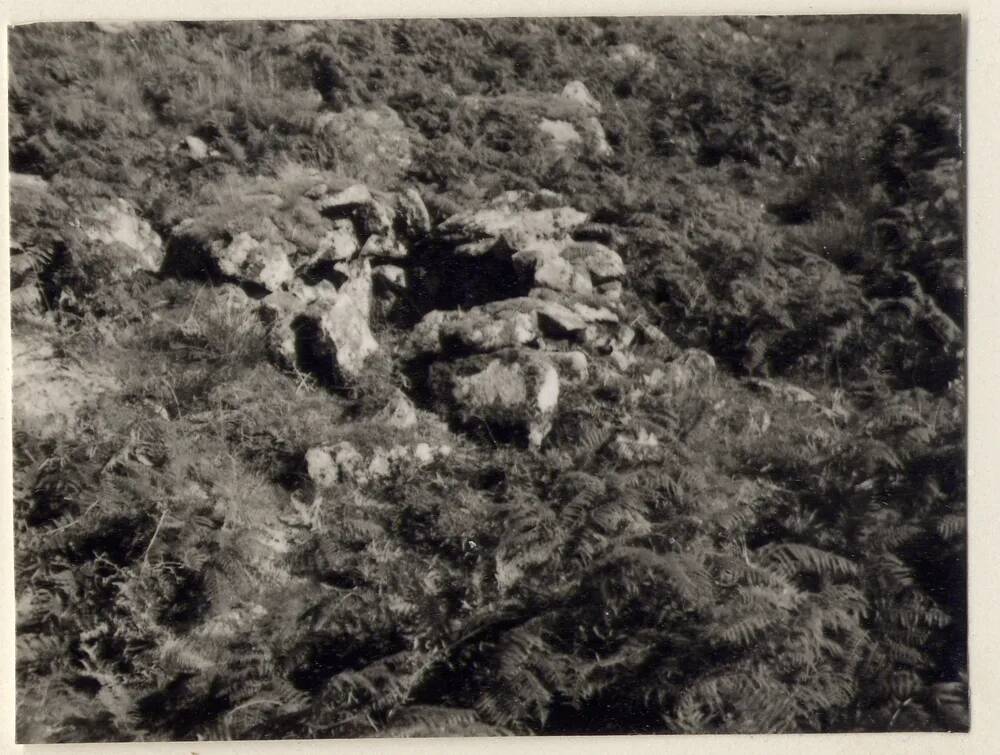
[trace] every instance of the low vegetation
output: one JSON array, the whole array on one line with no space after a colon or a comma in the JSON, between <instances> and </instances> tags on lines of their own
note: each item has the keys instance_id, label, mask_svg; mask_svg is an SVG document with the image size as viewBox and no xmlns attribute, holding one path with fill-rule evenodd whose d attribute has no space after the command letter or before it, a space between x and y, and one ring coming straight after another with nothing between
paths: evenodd
<instances>
[{"instance_id":1,"label":"low vegetation","mask_svg":"<svg viewBox=\"0 0 1000 755\"><path fill-rule=\"evenodd\" d=\"M963 65L958 17L551 19L140 24L115 30L82 23L11 29L10 121L12 318L14 331L18 741L37 742L539 734L814 732L969 729L966 627ZM541 443L512 436L493 420L455 422L428 394L427 361L406 351L414 324L469 281L440 280L444 220L481 209L508 190L588 214L574 234L617 250L626 272L587 296L615 311L611 340L576 338L587 357L585 379L565 378ZM415 188L429 215L429 230L393 227L410 252L403 261L373 254L374 273L416 282L381 298L369 319L379 349L353 377L324 380L295 320L296 364L274 359L273 324L257 315L270 285L192 263L190 237L214 254L245 231L279 248L317 291L364 273L308 257L331 238L322 198L360 183L393 197ZM321 478L313 449L346 449L392 472ZM515 297L484 273L474 303ZM403 395L416 422L392 424L383 408ZM570 81L581 81L600 109L559 95ZM578 137L560 146L539 119L565 123ZM547 350L569 349L545 333Z\"/></svg>"}]
</instances>

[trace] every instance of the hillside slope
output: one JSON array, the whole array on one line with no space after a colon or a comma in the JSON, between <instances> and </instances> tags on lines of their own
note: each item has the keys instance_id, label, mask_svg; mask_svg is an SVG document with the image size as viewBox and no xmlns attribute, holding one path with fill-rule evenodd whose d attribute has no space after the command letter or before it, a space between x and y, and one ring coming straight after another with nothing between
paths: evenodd
<instances>
[{"instance_id":1,"label":"hillside slope","mask_svg":"<svg viewBox=\"0 0 1000 755\"><path fill-rule=\"evenodd\" d=\"M11 293L14 355L18 733L19 742L512 734L967 730L965 459L964 65L958 16L773 18L543 19L281 23L63 24L10 30Z\"/></svg>"}]
</instances>

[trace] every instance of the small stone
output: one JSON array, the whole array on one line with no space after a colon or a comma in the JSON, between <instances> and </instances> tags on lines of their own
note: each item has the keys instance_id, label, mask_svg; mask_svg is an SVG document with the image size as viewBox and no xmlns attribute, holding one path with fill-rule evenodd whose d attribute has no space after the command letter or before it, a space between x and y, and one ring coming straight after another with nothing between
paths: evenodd
<instances>
[{"instance_id":1,"label":"small stone","mask_svg":"<svg viewBox=\"0 0 1000 755\"><path fill-rule=\"evenodd\" d=\"M408 249L392 235L386 236L376 233L368 237L361 249L361 257L380 257L396 259L405 258L408 254Z\"/></svg>"},{"instance_id":2,"label":"small stone","mask_svg":"<svg viewBox=\"0 0 1000 755\"><path fill-rule=\"evenodd\" d=\"M626 371L635 364L636 358L632 355L617 348L613 348L609 356L613 364L621 371Z\"/></svg>"},{"instance_id":3,"label":"small stone","mask_svg":"<svg viewBox=\"0 0 1000 755\"><path fill-rule=\"evenodd\" d=\"M561 96L574 102L595 113L600 113L602 110L602 106L591 94L584 83L578 80L574 80L567 83L561 92Z\"/></svg>"},{"instance_id":4,"label":"small stone","mask_svg":"<svg viewBox=\"0 0 1000 755\"><path fill-rule=\"evenodd\" d=\"M572 146L582 144L583 139L572 124L567 121L560 120L542 119L537 126L539 130L551 138L554 150L559 153L566 153Z\"/></svg>"},{"instance_id":5,"label":"small stone","mask_svg":"<svg viewBox=\"0 0 1000 755\"><path fill-rule=\"evenodd\" d=\"M360 248L354 230L353 225L349 220L341 218L332 222L333 228L326 233L320 241L317 251L317 257L329 258L336 261L343 260L348 260L355 256Z\"/></svg>"},{"instance_id":6,"label":"small stone","mask_svg":"<svg viewBox=\"0 0 1000 755\"><path fill-rule=\"evenodd\" d=\"M423 442L418 444L414 448L413 455L418 464L422 466L428 464L433 461L433 452L429 444Z\"/></svg>"},{"instance_id":7,"label":"small stone","mask_svg":"<svg viewBox=\"0 0 1000 755\"><path fill-rule=\"evenodd\" d=\"M409 459L411 455L410 447L402 445L397 445L389 450L387 457L390 463L394 464L398 464Z\"/></svg>"},{"instance_id":8,"label":"small stone","mask_svg":"<svg viewBox=\"0 0 1000 755\"><path fill-rule=\"evenodd\" d=\"M418 191L412 187L406 189L397 196L397 211L396 216L399 225L408 238L414 239L426 235L430 230L431 226L430 215Z\"/></svg>"},{"instance_id":9,"label":"small stone","mask_svg":"<svg viewBox=\"0 0 1000 755\"><path fill-rule=\"evenodd\" d=\"M615 338L617 345L624 349L632 345L636 339L636 331L630 326L626 324L619 328Z\"/></svg>"},{"instance_id":10,"label":"small stone","mask_svg":"<svg viewBox=\"0 0 1000 755\"><path fill-rule=\"evenodd\" d=\"M658 327L649 323L644 323L639 326L639 334L644 343L659 343L667 340L666 334Z\"/></svg>"},{"instance_id":11,"label":"small stone","mask_svg":"<svg viewBox=\"0 0 1000 755\"><path fill-rule=\"evenodd\" d=\"M384 478L390 475L391 471L391 466L387 452L381 448L377 448L370 461L367 470L370 477L374 479Z\"/></svg>"},{"instance_id":12,"label":"small stone","mask_svg":"<svg viewBox=\"0 0 1000 755\"><path fill-rule=\"evenodd\" d=\"M375 420L395 429L407 429L416 425L418 420L414 406L402 392L397 390L394 396L378 414Z\"/></svg>"},{"instance_id":13,"label":"small stone","mask_svg":"<svg viewBox=\"0 0 1000 755\"><path fill-rule=\"evenodd\" d=\"M374 267L372 273L374 282L378 282L380 286L396 291L401 291L406 289L408 284L406 270L398 266L386 264Z\"/></svg>"},{"instance_id":14,"label":"small stone","mask_svg":"<svg viewBox=\"0 0 1000 755\"><path fill-rule=\"evenodd\" d=\"M621 65L626 64L633 65L644 71L651 72L657 68L656 56L644 50L634 43L625 43L611 47L608 56L610 61Z\"/></svg>"},{"instance_id":15,"label":"small stone","mask_svg":"<svg viewBox=\"0 0 1000 755\"><path fill-rule=\"evenodd\" d=\"M609 301L615 302L620 300L623 292L623 287L620 282L614 281L597 286L595 290L596 293Z\"/></svg>"},{"instance_id":16,"label":"small stone","mask_svg":"<svg viewBox=\"0 0 1000 755\"><path fill-rule=\"evenodd\" d=\"M368 204L374 202L374 198L369 189L362 184L355 184L331 196L327 196L320 200L319 205L319 210L328 210L341 207L353 207Z\"/></svg>"},{"instance_id":17,"label":"small stone","mask_svg":"<svg viewBox=\"0 0 1000 755\"><path fill-rule=\"evenodd\" d=\"M547 354L549 358L556 366L562 374L568 377L572 382L583 382L587 381L589 377L588 360L586 354L580 351L570 351L566 352L551 352Z\"/></svg>"},{"instance_id":18,"label":"small stone","mask_svg":"<svg viewBox=\"0 0 1000 755\"><path fill-rule=\"evenodd\" d=\"M604 307L594 307L578 302L572 303L572 309L588 323L619 324L619 317L615 313Z\"/></svg>"},{"instance_id":19,"label":"small stone","mask_svg":"<svg viewBox=\"0 0 1000 755\"><path fill-rule=\"evenodd\" d=\"M364 466L362 454L350 443L345 441L334 446L332 450L334 460L337 465L341 480L344 481L357 478L359 472Z\"/></svg>"},{"instance_id":20,"label":"small stone","mask_svg":"<svg viewBox=\"0 0 1000 755\"><path fill-rule=\"evenodd\" d=\"M606 246L598 242L576 242L566 247L561 254L575 265L589 272L595 285L598 285L617 280L624 277L626 272L623 261L618 254Z\"/></svg>"},{"instance_id":21,"label":"small stone","mask_svg":"<svg viewBox=\"0 0 1000 755\"><path fill-rule=\"evenodd\" d=\"M195 136L188 136L184 138L183 143L190 157L196 160L201 160L206 159L209 155L209 147L203 140Z\"/></svg>"},{"instance_id":22,"label":"small stone","mask_svg":"<svg viewBox=\"0 0 1000 755\"><path fill-rule=\"evenodd\" d=\"M553 338L562 338L576 340L582 340L587 327L586 321L576 313L564 306L553 303L547 303L537 311L539 331L544 335Z\"/></svg>"},{"instance_id":23,"label":"small stone","mask_svg":"<svg viewBox=\"0 0 1000 755\"><path fill-rule=\"evenodd\" d=\"M339 482L339 469L328 449L322 448L312 448L306 454L307 474L318 485L322 487L331 487Z\"/></svg>"}]
</instances>

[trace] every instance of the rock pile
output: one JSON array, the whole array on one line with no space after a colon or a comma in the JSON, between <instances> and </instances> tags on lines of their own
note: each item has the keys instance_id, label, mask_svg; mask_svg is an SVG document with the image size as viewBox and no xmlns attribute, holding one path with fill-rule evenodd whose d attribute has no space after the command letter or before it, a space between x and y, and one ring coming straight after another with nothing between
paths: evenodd
<instances>
[{"instance_id":1,"label":"rock pile","mask_svg":"<svg viewBox=\"0 0 1000 755\"><path fill-rule=\"evenodd\" d=\"M606 348L619 332L619 300L625 269L620 255L596 237L611 242L613 235L588 222L588 215L569 206L560 195L546 191L533 193L512 191L500 195L486 207L455 214L432 231L433 242L418 264L423 268L424 300L436 304L413 329L406 347L408 357L430 362L428 386L435 407L462 425L483 427L494 440L520 439L537 448L550 431L558 403L561 381L573 382L588 379L588 359L584 349Z\"/></svg>"},{"instance_id":2,"label":"rock pile","mask_svg":"<svg viewBox=\"0 0 1000 755\"><path fill-rule=\"evenodd\" d=\"M380 348L371 331L374 296L393 297L406 287L406 272L398 265L409 256L412 240L426 236L430 229L430 217L419 195L411 189L392 194L372 191L363 184L335 185L319 180L302 184L292 200L277 193L259 192L252 196L257 211L223 215L223 208L209 207L203 215L186 219L173 228L165 267L168 271L203 275L240 285L259 301L259 313L267 325L271 356L281 365L315 375L322 383L337 386L360 376L366 360Z\"/></svg>"}]
</instances>

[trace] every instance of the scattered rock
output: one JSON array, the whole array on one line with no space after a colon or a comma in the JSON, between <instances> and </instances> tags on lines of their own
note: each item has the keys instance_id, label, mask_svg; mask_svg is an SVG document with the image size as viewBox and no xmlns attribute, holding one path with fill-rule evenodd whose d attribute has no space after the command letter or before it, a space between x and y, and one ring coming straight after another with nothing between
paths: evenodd
<instances>
[{"instance_id":1,"label":"scattered rock","mask_svg":"<svg viewBox=\"0 0 1000 755\"><path fill-rule=\"evenodd\" d=\"M562 250L562 257L577 265L585 268L591 274L592 282L596 285L613 282L624 277L625 273L624 263L619 255L609 248L597 242L575 242Z\"/></svg>"},{"instance_id":2,"label":"scattered rock","mask_svg":"<svg viewBox=\"0 0 1000 755\"><path fill-rule=\"evenodd\" d=\"M592 116L584 120L582 126L585 137L585 141L592 155L599 158L610 157L615 152L607 140L607 136L603 126L597 117Z\"/></svg>"},{"instance_id":3,"label":"scattered rock","mask_svg":"<svg viewBox=\"0 0 1000 755\"><path fill-rule=\"evenodd\" d=\"M413 143L419 138L418 134L407 127L397 113L386 105L370 108L348 108L341 112L324 112L315 121L315 130L326 136L337 151L343 164L351 166L351 173L364 181L379 185L387 185L403 177L413 163Z\"/></svg>"},{"instance_id":4,"label":"scattered rock","mask_svg":"<svg viewBox=\"0 0 1000 755\"><path fill-rule=\"evenodd\" d=\"M22 191L43 192L47 192L49 187L48 182L39 175L11 172L9 175L9 188L12 195Z\"/></svg>"},{"instance_id":5,"label":"scattered rock","mask_svg":"<svg viewBox=\"0 0 1000 755\"><path fill-rule=\"evenodd\" d=\"M644 50L634 43L625 43L612 46L608 52L608 59L612 62L621 65L632 65L641 70L649 72L655 71L657 67L656 55Z\"/></svg>"},{"instance_id":6,"label":"scattered rock","mask_svg":"<svg viewBox=\"0 0 1000 755\"><path fill-rule=\"evenodd\" d=\"M376 479L387 477L391 474L392 468L387 453L382 449L378 447L370 460L367 470L369 477Z\"/></svg>"},{"instance_id":7,"label":"scattered rock","mask_svg":"<svg viewBox=\"0 0 1000 755\"><path fill-rule=\"evenodd\" d=\"M543 354L526 350L507 350L493 355L479 355L446 363L441 362L434 365L431 372L435 394L445 410L451 412L463 425L484 424L493 436L507 437L511 434L525 438L530 446L538 448L550 430L559 395L559 375L553 363Z\"/></svg>"},{"instance_id":8,"label":"scattered rock","mask_svg":"<svg viewBox=\"0 0 1000 755\"><path fill-rule=\"evenodd\" d=\"M637 361L635 356L617 347L613 347L609 355L610 360L620 371L625 372L631 368Z\"/></svg>"},{"instance_id":9,"label":"scattered rock","mask_svg":"<svg viewBox=\"0 0 1000 755\"><path fill-rule=\"evenodd\" d=\"M431 226L430 215L418 191L411 186L397 195L397 207L396 220L397 224L408 238L413 239L419 238L429 233Z\"/></svg>"},{"instance_id":10,"label":"scattered rock","mask_svg":"<svg viewBox=\"0 0 1000 755\"><path fill-rule=\"evenodd\" d=\"M589 362L586 354L580 351L569 351L565 352L546 352L546 356L557 368L561 378L565 378L569 382L586 382L589 378Z\"/></svg>"},{"instance_id":11,"label":"scattered rock","mask_svg":"<svg viewBox=\"0 0 1000 755\"><path fill-rule=\"evenodd\" d=\"M225 276L242 281L256 283L268 291L276 291L284 287L294 279L295 272L288 260L288 251L268 243L262 243L248 233L239 233L228 245L212 247L212 257L219 271Z\"/></svg>"},{"instance_id":12,"label":"scattered rock","mask_svg":"<svg viewBox=\"0 0 1000 755\"><path fill-rule=\"evenodd\" d=\"M582 302L572 302L571 307L583 320L589 324L594 323L600 323L612 325L617 325L619 322L619 316L605 307L596 307L588 305Z\"/></svg>"},{"instance_id":13,"label":"scattered rock","mask_svg":"<svg viewBox=\"0 0 1000 755\"><path fill-rule=\"evenodd\" d=\"M37 333L26 334L14 332L11 341L13 427L18 430L22 429L40 438L60 436L73 437L80 409L103 396L120 390L120 384L99 361L85 362L60 356L49 338Z\"/></svg>"},{"instance_id":14,"label":"scattered rock","mask_svg":"<svg viewBox=\"0 0 1000 755\"><path fill-rule=\"evenodd\" d=\"M545 336L554 338L581 341L586 339L587 323L582 317L566 307L555 303L545 302L537 311L538 330Z\"/></svg>"},{"instance_id":15,"label":"scattered rock","mask_svg":"<svg viewBox=\"0 0 1000 755\"><path fill-rule=\"evenodd\" d=\"M161 238L146 221L141 219L134 208L126 200L118 198L104 205L95 212L80 218L80 225L83 235L92 243L88 249L77 249L74 253L82 257L80 261L86 266L92 261L103 269L107 269L112 279L123 279L139 271L158 272L164 261L164 246Z\"/></svg>"},{"instance_id":16,"label":"scattered rock","mask_svg":"<svg viewBox=\"0 0 1000 755\"><path fill-rule=\"evenodd\" d=\"M715 360L707 353L698 349L687 349L676 359L668 364L663 372L664 376L662 385L672 391L683 390L698 382L710 379L716 371Z\"/></svg>"},{"instance_id":17,"label":"scattered rock","mask_svg":"<svg viewBox=\"0 0 1000 755\"><path fill-rule=\"evenodd\" d=\"M395 265L388 264L376 266L373 270L373 281L376 286L376 295L379 295L380 291L384 290L396 292L400 292L406 290L408 286L407 273L405 269Z\"/></svg>"},{"instance_id":18,"label":"scattered rock","mask_svg":"<svg viewBox=\"0 0 1000 755\"><path fill-rule=\"evenodd\" d=\"M572 101L595 114L600 114L602 111L602 106L591 94L583 82L577 80L573 80L566 84L561 93L561 96Z\"/></svg>"},{"instance_id":19,"label":"scattered rock","mask_svg":"<svg viewBox=\"0 0 1000 755\"><path fill-rule=\"evenodd\" d=\"M315 256L310 262L314 263L324 259L336 261L348 260L354 257L360 249L353 225L348 219L339 219L333 221L331 229L322 237Z\"/></svg>"},{"instance_id":20,"label":"scattered rock","mask_svg":"<svg viewBox=\"0 0 1000 755\"><path fill-rule=\"evenodd\" d=\"M552 147L556 153L565 154L575 146L582 145L583 139L571 122L544 118L538 123L538 129L551 139Z\"/></svg>"},{"instance_id":21,"label":"scattered rock","mask_svg":"<svg viewBox=\"0 0 1000 755\"><path fill-rule=\"evenodd\" d=\"M196 136L190 135L183 139L181 146L187 152L188 156L195 160L203 160L209 157L210 153L209 147L203 140Z\"/></svg>"},{"instance_id":22,"label":"scattered rock","mask_svg":"<svg viewBox=\"0 0 1000 755\"><path fill-rule=\"evenodd\" d=\"M358 450L350 443L345 441L332 446L317 447L309 450L306 454L307 474L319 487L332 487L342 483L363 481L364 459Z\"/></svg>"},{"instance_id":23,"label":"scattered rock","mask_svg":"<svg viewBox=\"0 0 1000 755\"><path fill-rule=\"evenodd\" d=\"M434 454L429 444L423 442L416 445L413 450L413 457L418 465L422 466L431 463L434 459Z\"/></svg>"},{"instance_id":24,"label":"scattered rock","mask_svg":"<svg viewBox=\"0 0 1000 755\"><path fill-rule=\"evenodd\" d=\"M366 359L378 350L378 344L370 330L372 279L371 268L366 260L340 264L346 280L338 289L329 281L321 281L315 286L298 285L288 292L278 292L263 298L260 307L261 316L268 326L268 337L272 354L281 365L297 368L314 375L325 382L337 385L360 375Z\"/></svg>"},{"instance_id":25,"label":"scattered rock","mask_svg":"<svg viewBox=\"0 0 1000 755\"><path fill-rule=\"evenodd\" d=\"M375 421L396 429L407 429L415 426L418 420L415 409L412 403L402 392L397 390L394 396L375 418Z\"/></svg>"},{"instance_id":26,"label":"scattered rock","mask_svg":"<svg viewBox=\"0 0 1000 755\"><path fill-rule=\"evenodd\" d=\"M413 354L451 354L486 353L503 349L519 347L536 341L540 336L573 341L587 341L588 322L577 313L562 304L533 297L518 297L494 302L464 311L434 311L426 315L411 333L409 347Z\"/></svg>"},{"instance_id":27,"label":"scattered rock","mask_svg":"<svg viewBox=\"0 0 1000 755\"><path fill-rule=\"evenodd\" d=\"M815 395L804 389L789 383L771 381L758 378L752 378L747 381L753 388L764 391L778 398L795 403L811 403L816 401Z\"/></svg>"},{"instance_id":28,"label":"scattered rock","mask_svg":"<svg viewBox=\"0 0 1000 755\"><path fill-rule=\"evenodd\" d=\"M620 348L625 349L631 346L636 341L636 332L630 325L622 325L617 331L615 338L615 344Z\"/></svg>"}]
</instances>

